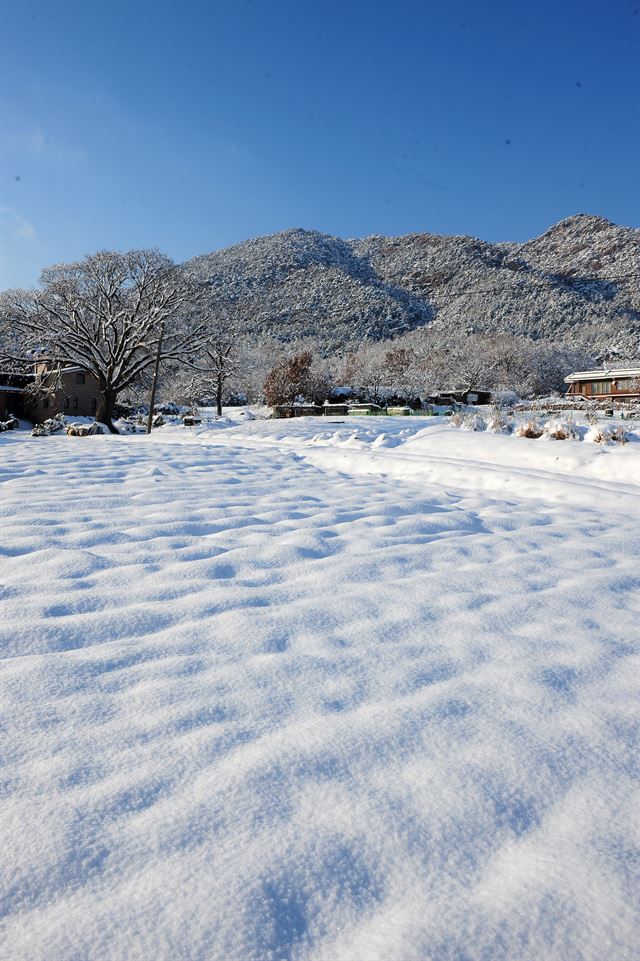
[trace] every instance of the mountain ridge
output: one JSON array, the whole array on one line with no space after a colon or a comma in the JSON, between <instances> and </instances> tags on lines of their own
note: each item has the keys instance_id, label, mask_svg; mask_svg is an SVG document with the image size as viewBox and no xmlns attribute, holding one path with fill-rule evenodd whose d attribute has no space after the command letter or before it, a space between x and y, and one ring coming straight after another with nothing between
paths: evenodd
<instances>
[{"instance_id":1,"label":"mountain ridge","mask_svg":"<svg viewBox=\"0 0 640 961\"><path fill-rule=\"evenodd\" d=\"M589 347L598 355L629 357L637 355L640 336L640 229L621 226L594 214L577 214L559 221L542 234L523 243L484 241L472 236L414 233L392 237L380 235L346 239L299 227L255 238L190 260L185 265L191 274L208 283L219 298L242 309L253 332L286 341L312 336L338 349L361 341L386 339L423 326L445 335L451 327L477 333L508 333Z\"/></svg>"}]
</instances>

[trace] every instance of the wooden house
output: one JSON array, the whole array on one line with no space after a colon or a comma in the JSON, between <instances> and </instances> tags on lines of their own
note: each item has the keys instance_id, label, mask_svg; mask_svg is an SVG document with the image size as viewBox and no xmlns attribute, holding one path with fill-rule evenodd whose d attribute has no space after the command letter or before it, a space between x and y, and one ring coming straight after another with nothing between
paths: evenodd
<instances>
[{"instance_id":1,"label":"wooden house","mask_svg":"<svg viewBox=\"0 0 640 961\"><path fill-rule=\"evenodd\" d=\"M60 366L47 360L39 360L35 366L33 374L23 375L0 373L0 419L12 414L38 424L60 413L70 416L95 416L100 398L100 391L97 379L77 366Z\"/></svg>"},{"instance_id":2,"label":"wooden house","mask_svg":"<svg viewBox=\"0 0 640 961\"><path fill-rule=\"evenodd\" d=\"M576 372L569 375L564 380L568 385L567 396L580 396L597 401L610 401L614 400L629 401L635 401L640 400L640 367L630 367L626 368L614 368Z\"/></svg>"}]
</instances>

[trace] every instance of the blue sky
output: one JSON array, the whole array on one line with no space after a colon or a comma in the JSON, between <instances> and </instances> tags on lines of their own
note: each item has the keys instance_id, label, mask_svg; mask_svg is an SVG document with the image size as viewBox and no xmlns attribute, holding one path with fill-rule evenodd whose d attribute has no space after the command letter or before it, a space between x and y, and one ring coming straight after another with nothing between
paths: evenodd
<instances>
[{"instance_id":1,"label":"blue sky","mask_svg":"<svg viewBox=\"0 0 640 961\"><path fill-rule=\"evenodd\" d=\"M292 0L68 2L0 1L0 111L0 288L35 284L43 265L77 258L97 249L155 246L179 260L262 234L300 225L347 237L420 231L475 235L490 240L526 240L574 212L591 212L631 226L640 225L640 0L572 0L526 4L511 2L383 2Z\"/></svg>"}]
</instances>

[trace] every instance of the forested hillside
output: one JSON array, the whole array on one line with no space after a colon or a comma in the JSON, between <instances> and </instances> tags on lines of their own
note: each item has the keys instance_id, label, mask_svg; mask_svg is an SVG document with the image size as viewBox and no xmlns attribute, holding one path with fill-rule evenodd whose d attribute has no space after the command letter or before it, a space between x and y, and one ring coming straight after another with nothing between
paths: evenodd
<instances>
[{"instance_id":1,"label":"forested hillside","mask_svg":"<svg viewBox=\"0 0 640 961\"><path fill-rule=\"evenodd\" d=\"M314 231L295 229L249 241L193 259L186 265L198 278L207 280L215 291L241 308L252 331L285 341L306 337L318 338L332 348L396 336L403 332L427 326L444 335L449 331L505 333L587 347L597 358L636 356L640 337L640 230L616 225L596 216L580 215L562 221L528 243L490 243L470 237L451 237L425 233L394 237L374 236L356 240L344 240Z\"/></svg>"}]
</instances>

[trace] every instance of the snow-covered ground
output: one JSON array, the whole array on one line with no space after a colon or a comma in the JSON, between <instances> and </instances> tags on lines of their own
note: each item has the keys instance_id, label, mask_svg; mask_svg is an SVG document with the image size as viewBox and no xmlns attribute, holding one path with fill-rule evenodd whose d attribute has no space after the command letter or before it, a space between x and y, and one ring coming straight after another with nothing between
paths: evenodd
<instances>
[{"instance_id":1,"label":"snow-covered ground","mask_svg":"<svg viewBox=\"0 0 640 961\"><path fill-rule=\"evenodd\" d=\"M148 436L33 439L21 432L0 436L0 612L2 748L0 877L3 918L1 957L11 961L618 961L638 954L637 730L640 444L609 448L577 441L544 441L456 431L439 418L219 422L196 430L164 427Z\"/></svg>"}]
</instances>

